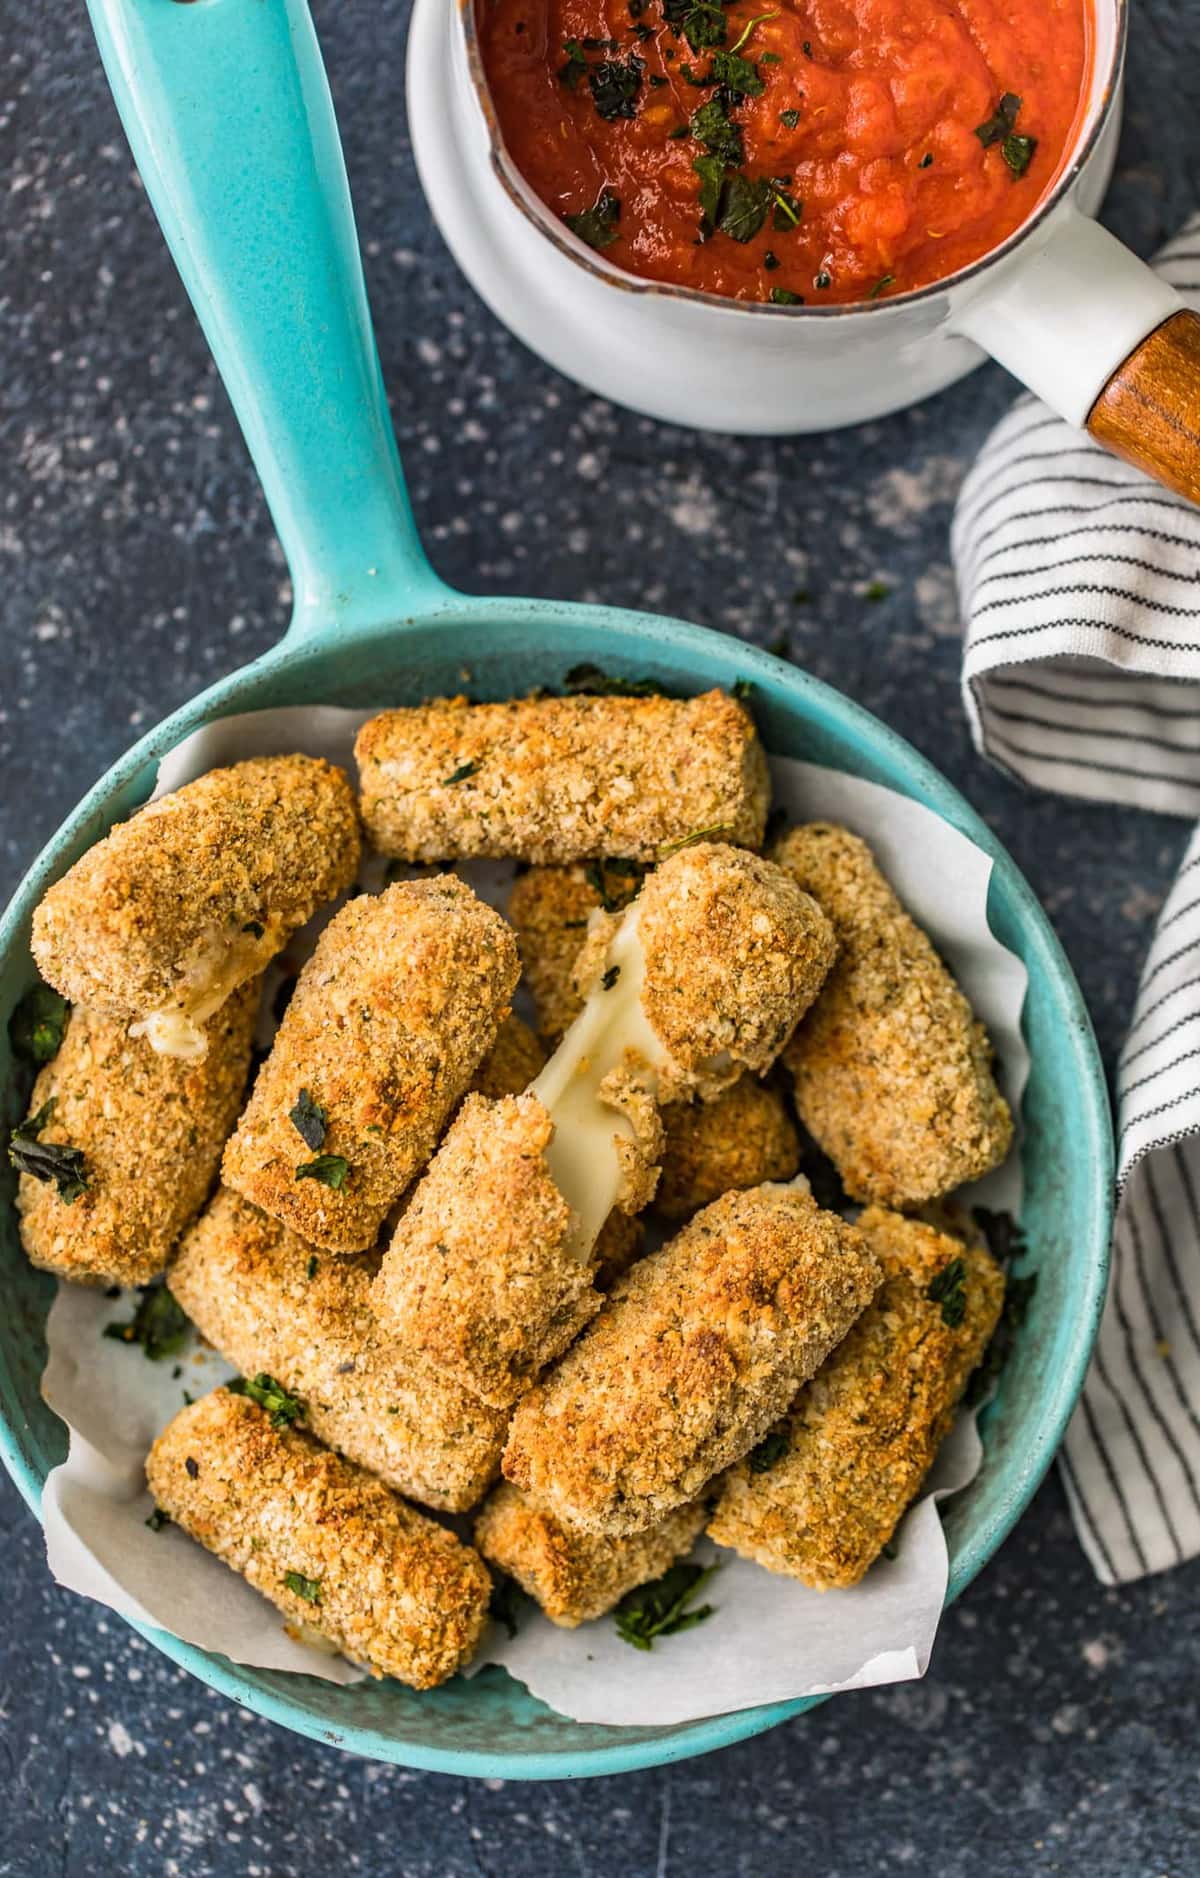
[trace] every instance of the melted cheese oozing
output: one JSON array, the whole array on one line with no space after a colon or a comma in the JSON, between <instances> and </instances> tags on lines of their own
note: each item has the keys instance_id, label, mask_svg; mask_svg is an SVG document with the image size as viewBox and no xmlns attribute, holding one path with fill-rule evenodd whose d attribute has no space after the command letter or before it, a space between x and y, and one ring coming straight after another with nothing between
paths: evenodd
<instances>
[{"instance_id":1,"label":"melted cheese oozing","mask_svg":"<svg viewBox=\"0 0 1200 1878\"><path fill-rule=\"evenodd\" d=\"M599 980L557 1050L529 1088L547 1109L556 1129L545 1156L553 1180L576 1217L567 1248L582 1260L587 1259L619 1192L621 1172L613 1136L634 1137L630 1120L600 1100L599 1085L633 1053L653 1072L666 1061L666 1053L645 1016L641 1002L644 962L634 906L625 915L607 953L608 974L617 967L618 975L607 991Z\"/></svg>"},{"instance_id":2,"label":"melted cheese oozing","mask_svg":"<svg viewBox=\"0 0 1200 1878\"><path fill-rule=\"evenodd\" d=\"M148 1013L131 1025L129 1035L145 1038L157 1054L197 1062L208 1053L208 1037L203 1026L237 988L262 968L277 948L266 933L261 938L242 934L236 940L211 945L186 972L183 983L181 1003Z\"/></svg>"}]
</instances>

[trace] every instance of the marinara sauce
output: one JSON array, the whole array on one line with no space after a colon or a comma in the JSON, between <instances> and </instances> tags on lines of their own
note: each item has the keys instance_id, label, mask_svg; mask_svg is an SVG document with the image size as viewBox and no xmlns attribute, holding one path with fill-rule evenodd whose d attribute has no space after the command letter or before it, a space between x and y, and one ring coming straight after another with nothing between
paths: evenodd
<instances>
[{"instance_id":1,"label":"marinara sauce","mask_svg":"<svg viewBox=\"0 0 1200 1878\"><path fill-rule=\"evenodd\" d=\"M479 0L481 53L503 136L515 164L544 202L607 259L632 273L727 297L791 304L849 302L907 291L942 279L996 247L1023 222L1064 165L1084 96L1091 56L1087 0L676 0Z\"/></svg>"}]
</instances>

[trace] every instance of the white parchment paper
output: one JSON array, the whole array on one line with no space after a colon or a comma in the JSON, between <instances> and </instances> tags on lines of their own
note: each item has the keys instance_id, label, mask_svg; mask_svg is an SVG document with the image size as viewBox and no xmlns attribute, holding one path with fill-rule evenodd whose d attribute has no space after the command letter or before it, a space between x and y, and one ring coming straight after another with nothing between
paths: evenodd
<instances>
[{"instance_id":1,"label":"white parchment paper","mask_svg":"<svg viewBox=\"0 0 1200 1878\"><path fill-rule=\"evenodd\" d=\"M661 1726L764 1703L920 1677L925 1671L945 1596L949 1564L936 1501L971 1480L982 1458L973 1418L964 1416L943 1447L928 1488L900 1527L893 1559L882 1559L854 1590L819 1595L702 1541L695 1554L721 1564L703 1595L716 1609L710 1621L641 1653L622 1642L609 1618L566 1632L526 1605L514 1639L493 1624L476 1665L501 1664L551 1707L579 1722ZM175 1359L152 1364L137 1347L103 1337L104 1325L130 1317L137 1294L115 1297L62 1283L48 1320L43 1395L71 1432L68 1459L48 1476L43 1503L48 1561L57 1581L140 1623L156 1626L243 1665L293 1671L347 1684L363 1672L289 1635L278 1612L225 1566L170 1525L152 1532L142 1464L152 1440L185 1400L229 1378L228 1365L194 1341ZM1027 983L1023 964L992 937L985 915L991 860L969 840L920 805L877 785L813 765L773 759L774 800L794 819L835 819L867 838L902 899L946 959L994 1039L1005 1093L1017 1114L1029 1067L1019 1022ZM353 734L371 713L316 706L254 713L223 720L189 737L162 761L156 791L161 795L215 766L247 756L303 750L352 767ZM999 1209L1020 1210L1019 1152L968 1195ZM479 891L502 906L509 870L486 865L462 869ZM319 921L289 950L297 961L311 948ZM377 860L364 866L363 885L379 887L382 872Z\"/></svg>"}]
</instances>

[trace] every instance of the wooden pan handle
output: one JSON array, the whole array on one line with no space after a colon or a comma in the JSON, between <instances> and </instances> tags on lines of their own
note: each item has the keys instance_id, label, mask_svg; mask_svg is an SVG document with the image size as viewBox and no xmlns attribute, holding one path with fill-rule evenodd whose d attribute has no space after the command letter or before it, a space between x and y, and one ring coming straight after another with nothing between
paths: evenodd
<instances>
[{"instance_id":1,"label":"wooden pan handle","mask_svg":"<svg viewBox=\"0 0 1200 1878\"><path fill-rule=\"evenodd\" d=\"M1200 504L1200 317L1188 310L1175 313L1148 335L1114 372L1087 415L1086 429L1103 446L1195 503Z\"/></svg>"}]
</instances>

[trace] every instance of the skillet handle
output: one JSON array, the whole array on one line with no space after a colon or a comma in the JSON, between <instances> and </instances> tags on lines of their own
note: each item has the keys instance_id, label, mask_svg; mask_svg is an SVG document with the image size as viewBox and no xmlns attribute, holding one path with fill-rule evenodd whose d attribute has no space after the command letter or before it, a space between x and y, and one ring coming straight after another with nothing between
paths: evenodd
<instances>
[{"instance_id":1,"label":"skillet handle","mask_svg":"<svg viewBox=\"0 0 1200 1878\"><path fill-rule=\"evenodd\" d=\"M294 580L293 637L338 624L388 623L444 589L423 556L406 494L371 325L344 163L326 76L306 0L88 0L104 66L141 176L238 416Z\"/></svg>"}]
</instances>

